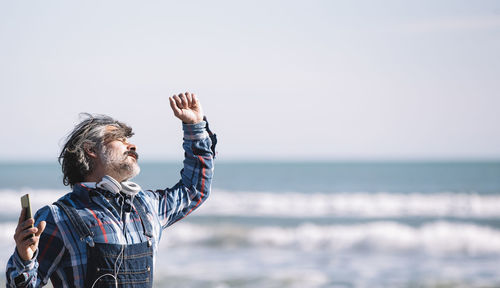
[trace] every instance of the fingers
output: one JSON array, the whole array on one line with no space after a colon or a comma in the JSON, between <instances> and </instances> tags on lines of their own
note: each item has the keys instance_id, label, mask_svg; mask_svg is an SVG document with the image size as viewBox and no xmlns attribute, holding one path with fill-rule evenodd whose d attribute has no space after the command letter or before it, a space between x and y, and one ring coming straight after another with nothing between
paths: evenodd
<instances>
[{"instance_id":1,"label":"fingers","mask_svg":"<svg viewBox=\"0 0 500 288\"><path fill-rule=\"evenodd\" d=\"M175 101L176 104L179 109L184 109L188 108L188 102L186 96L187 95L180 93L182 94L175 95L172 97Z\"/></svg>"},{"instance_id":2,"label":"fingers","mask_svg":"<svg viewBox=\"0 0 500 288\"><path fill-rule=\"evenodd\" d=\"M187 107L192 107L192 96L195 95L188 92L185 93L185 94L187 101Z\"/></svg>"},{"instance_id":3,"label":"fingers","mask_svg":"<svg viewBox=\"0 0 500 288\"><path fill-rule=\"evenodd\" d=\"M181 100L182 104L181 108L185 109L188 108L189 108L188 99L187 101L187 96L189 93L187 92L183 94L179 94L179 96Z\"/></svg>"},{"instance_id":4,"label":"fingers","mask_svg":"<svg viewBox=\"0 0 500 288\"><path fill-rule=\"evenodd\" d=\"M188 100L189 108L195 108L199 107L199 103L198 99L194 93L191 93L187 92L185 93Z\"/></svg>"},{"instance_id":5,"label":"fingers","mask_svg":"<svg viewBox=\"0 0 500 288\"><path fill-rule=\"evenodd\" d=\"M199 106L199 102L195 94L192 94L192 107L194 107L195 108Z\"/></svg>"},{"instance_id":6,"label":"fingers","mask_svg":"<svg viewBox=\"0 0 500 288\"><path fill-rule=\"evenodd\" d=\"M21 221L16 230L14 237L16 244L16 248L21 258L26 261L32 259L34 251L36 250L39 242L40 236L44 230L46 226L46 221L41 221L36 227L32 227L34 221L33 217L22 222Z\"/></svg>"},{"instance_id":7,"label":"fingers","mask_svg":"<svg viewBox=\"0 0 500 288\"><path fill-rule=\"evenodd\" d=\"M188 109L192 107L195 107L198 101L195 95L188 92L185 92L171 97L168 99L172 99L177 107L178 108L182 110L183 109ZM171 100L171 105L173 104Z\"/></svg>"},{"instance_id":8,"label":"fingers","mask_svg":"<svg viewBox=\"0 0 500 288\"><path fill-rule=\"evenodd\" d=\"M35 233L39 232L38 228L37 227L33 227L22 231L22 232L18 234L18 239L21 240L29 238L32 238Z\"/></svg>"},{"instance_id":9,"label":"fingers","mask_svg":"<svg viewBox=\"0 0 500 288\"><path fill-rule=\"evenodd\" d=\"M170 105L174 113L174 115L185 123L191 124L200 122L203 118L203 112L199 101L195 94L187 92L169 97Z\"/></svg>"},{"instance_id":10,"label":"fingers","mask_svg":"<svg viewBox=\"0 0 500 288\"><path fill-rule=\"evenodd\" d=\"M32 218L30 218L20 223L16 228L16 233L18 233L26 229L31 227L34 223L34 219Z\"/></svg>"},{"instance_id":11,"label":"fingers","mask_svg":"<svg viewBox=\"0 0 500 288\"><path fill-rule=\"evenodd\" d=\"M176 95L169 97L169 99L170 105L175 115L177 116L181 115L182 112L180 108L178 107L177 102L175 99Z\"/></svg>"},{"instance_id":12,"label":"fingers","mask_svg":"<svg viewBox=\"0 0 500 288\"><path fill-rule=\"evenodd\" d=\"M35 235L37 237L38 237L42 234L46 226L46 221L42 221L38 224L37 228L38 230Z\"/></svg>"},{"instance_id":13,"label":"fingers","mask_svg":"<svg viewBox=\"0 0 500 288\"><path fill-rule=\"evenodd\" d=\"M25 249L33 245L36 245L38 242L39 237L31 237L24 240L20 243L21 245L21 247L25 248Z\"/></svg>"},{"instance_id":14,"label":"fingers","mask_svg":"<svg viewBox=\"0 0 500 288\"><path fill-rule=\"evenodd\" d=\"M183 109L184 108L182 100L183 94L178 94L180 95L175 95L172 97L175 101L176 104L179 109Z\"/></svg>"}]
</instances>

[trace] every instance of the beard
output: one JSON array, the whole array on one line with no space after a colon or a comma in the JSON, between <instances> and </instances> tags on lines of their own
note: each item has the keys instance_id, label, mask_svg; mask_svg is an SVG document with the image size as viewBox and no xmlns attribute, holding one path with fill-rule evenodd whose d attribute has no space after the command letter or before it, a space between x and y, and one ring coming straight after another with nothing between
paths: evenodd
<instances>
[{"instance_id":1,"label":"beard","mask_svg":"<svg viewBox=\"0 0 500 288\"><path fill-rule=\"evenodd\" d=\"M113 149L108 149L105 145L102 150L102 158L108 174L117 180L122 181L128 180L134 177L139 174L140 168L136 160L131 159L130 154L134 154L138 160L138 154L134 151L127 151L123 154Z\"/></svg>"}]
</instances>

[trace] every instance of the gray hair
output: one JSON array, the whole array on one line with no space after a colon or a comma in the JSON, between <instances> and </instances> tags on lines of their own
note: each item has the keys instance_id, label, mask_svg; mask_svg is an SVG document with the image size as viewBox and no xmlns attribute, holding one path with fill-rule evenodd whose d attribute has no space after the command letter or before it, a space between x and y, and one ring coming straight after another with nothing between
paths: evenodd
<instances>
[{"instance_id":1,"label":"gray hair","mask_svg":"<svg viewBox=\"0 0 500 288\"><path fill-rule=\"evenodd\" d=\"M72 188L76 183L83 182L88 175L93 171L94 163L93 159L88 156L87 151L91 151L98 153L102 148L104 143L110 140L118 139L122 137L128 138L133 136L132 128L123 123L105 115L94 115L86 113L79 114L84 120L77 124L71 133L69 134L58 158L59 162L62 167L64 185L70 185ZM112 126L118 128L106 133L106 126Z\"/></svg>"}]
</instances>

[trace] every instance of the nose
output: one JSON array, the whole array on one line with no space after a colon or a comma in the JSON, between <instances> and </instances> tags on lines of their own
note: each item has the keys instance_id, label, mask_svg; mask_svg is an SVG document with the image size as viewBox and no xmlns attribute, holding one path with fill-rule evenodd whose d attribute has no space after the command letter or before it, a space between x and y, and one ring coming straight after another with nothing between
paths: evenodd
<instances>
[{"instance_id":1,"label":"nose","mask_svg":"<svg viewBox=\"0 0 500 288\"><path fill-rule=\"evenodd\" d=\"M127 150L137 151L135 150L137 149L136 145L135 145L131 143L127 143Z\"/></svg>"}]
</instances>

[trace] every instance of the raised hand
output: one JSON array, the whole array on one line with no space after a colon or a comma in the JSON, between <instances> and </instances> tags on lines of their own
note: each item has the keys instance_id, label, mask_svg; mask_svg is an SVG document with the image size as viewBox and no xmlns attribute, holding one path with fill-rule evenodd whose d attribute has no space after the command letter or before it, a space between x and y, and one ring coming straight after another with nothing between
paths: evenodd
<instances>
[{"instance_id":1,"label":"raised hand","mask_svg":"<svg viewBox=\"0 0 500 288\"><path fill-rule=\"evenodd\" d=\"M199 101L195 95L188 92L182 94L176 95L169 97L170 105L174 113L174 115L185 123L190 124L200 123L203 119L203 111L201 105Z\"/></svg>"},{"instance_id":2,"label":"raised hand","mask_svg":"<svg viewBox=\"0 0 500 288\"><path fill-rule=\"evenodd\" d=\"M31 227L34 223L34 219L30 218L26 220L23 220L26 212L25 209L22 209L21 214L19 218L18 225L15 232L14 237L16 244L16 248L20 258L26 261L31 260L38 247L39 239L46 225L46 221L41 221L37 227ZM34 236L30 235L34 234Z\"/></svg>"}]
</instances>

